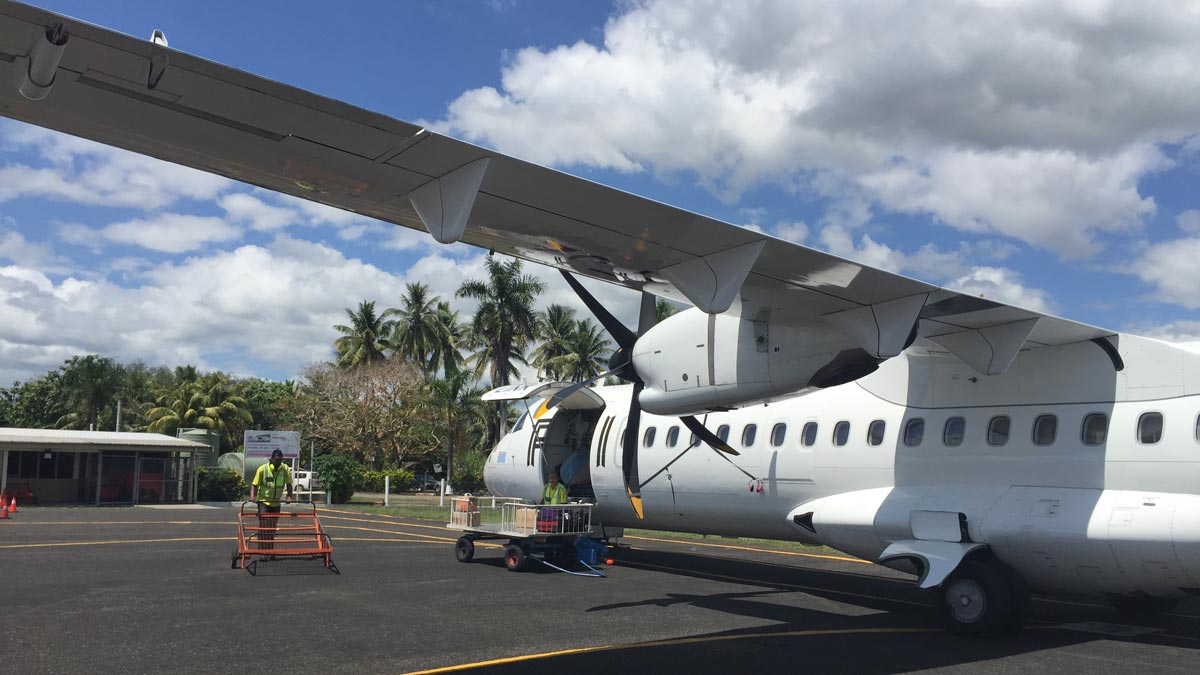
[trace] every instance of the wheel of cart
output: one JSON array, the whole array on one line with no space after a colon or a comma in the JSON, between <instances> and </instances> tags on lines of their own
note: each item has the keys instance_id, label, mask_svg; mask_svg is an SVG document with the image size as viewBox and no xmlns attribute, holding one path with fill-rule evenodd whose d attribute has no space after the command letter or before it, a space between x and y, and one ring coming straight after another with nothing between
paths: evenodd
<instances>
[{"instance_id":1,"label":"wheel of cart","mask_svg":"<svg viewBox=\"0 0 1200 675\"><path fill-rule=\"evenodd\" d=\"M519 543L511 543L506 547L504 558L505 567L510 571L520 571L525 564L528 556L525 549Z\"/></svg>"},{"instance_id":2,"label":"wheel of cart","mask_svg":"<svg viewBox=\"0 0 1200 675\"><path fill-rule=\"evenodd\" d=\"M470 562L474 559L475 548L473 538L464 535L457 540L455 546L455 556L458 561L464 563Z\"/></svg>"}]
</instances>

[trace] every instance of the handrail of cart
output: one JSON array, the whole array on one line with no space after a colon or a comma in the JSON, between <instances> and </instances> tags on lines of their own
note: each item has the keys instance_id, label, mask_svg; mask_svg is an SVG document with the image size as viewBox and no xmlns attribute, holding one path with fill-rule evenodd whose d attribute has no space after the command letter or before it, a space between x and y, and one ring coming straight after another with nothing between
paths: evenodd
<instances>
[{"instance_id":1,"label":"handrail of cart","mask_svg":"<svg viewBox=\"0 0 1200 675\"><path fill-rule=\"evenodd\" d=\"M572 503L557 505L546 505L522 503L506 503L502 507L500 531L534 535L575 534L587 534L591 532L591 515L594 505L589 503Z\"/></svg>"},{"instance_id":2,"label":"handrail of cart","mask_svg":"<svg viewBox=\"0 0 1200 675\"><path fill-rule=\"evenodd\" d=\"M296 510L282 511L280 515L285 514L315 516L317 512L317 504L313 503L298 502L282 503L281 506L285 505L299 507L307 507L305 512L302 513ZM243 501L240 508L240 516L256 516L260 515L258 511L258 501ZM248 511L246 510L247 505L252 505L254 510ZM261 514L265 516L275 515L277 514Z\"/></svg>"}]
</instances>

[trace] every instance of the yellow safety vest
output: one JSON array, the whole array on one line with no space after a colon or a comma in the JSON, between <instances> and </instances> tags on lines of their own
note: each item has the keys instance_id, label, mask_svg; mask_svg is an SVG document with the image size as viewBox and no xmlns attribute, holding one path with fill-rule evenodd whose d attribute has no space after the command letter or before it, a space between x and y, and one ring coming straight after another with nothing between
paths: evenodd
<instances>
[{"instance_id":1,"label":"yellow safety vest","mask_svg":"<svg viewBox=\"0 0 1200 675\"><path fill-rule=\"evenodd\" d=\"M543 490L542 498L544 504L566 504L568 497L566 487L560 483L556 487L546 483Z\"/></svg>"},{"instance_id":2,"label":"yellow safety vest","mask_svg":"<svg viewBox=\"0 0 1200 675\"><path fill-rule=\"evenodd\" d=\"M274 470L269 462L258 468L252 483L257 489L257 497L259 501L270 506L276 506L286 492L286 486L291 484L290 472L287 465L281 463L278 470Z\"/></svg>"}]
</instances>

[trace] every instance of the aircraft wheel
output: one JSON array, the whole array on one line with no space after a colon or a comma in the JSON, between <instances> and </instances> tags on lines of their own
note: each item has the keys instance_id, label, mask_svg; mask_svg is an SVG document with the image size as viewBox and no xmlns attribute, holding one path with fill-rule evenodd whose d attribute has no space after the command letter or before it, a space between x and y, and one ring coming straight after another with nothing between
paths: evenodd
<instances>
[{"instance_id":1,"label":"aircraft wheel","mask_svg":"<svg viewBox=\"0 0 1200 675\"><path fill-rule=\"evenodd\" d=\"M525 551L518 545L511 544L506 547L504 560L506 568L511 571L519 571L524 565L526 557Z\"/></svg>"},{"instance_id":2,"label":"aircraft wheel","mask_svg":"<svg viewBox=\"0 0 1200 675\"><path fill-rule=\"evenodd\" d=\"M983 560L965 560L943 585L942 616L948 630L954 634L977 637L988 637L998 635L1009 629L1014 618L1014 591L1000 563Z\"/></svg>"},{"instance_id":3,"label":"aircraft wheel","mask_svg":"<svg viewBox=\"0 0 1200 675\"><path fill-rule=\"evenodd\" d=\"M456 541L455 548L455 556L458 561L464 563L470 562L474 557L475 547L472 540L465 536L460 538Z\"/></svg>"},{"instance_id":4,"label":"aircraft wheel","mask_svg":"<svg viewBox=\"0 0 1200 675\"><path fill-rule=\"evenodd\" d=\"M1172 611L1179 603L1179 599L1148 596L1108 596L1108 603L1120 613L1125 614L1145 616L1164 613Z\"/></svg>"}]
</instances>

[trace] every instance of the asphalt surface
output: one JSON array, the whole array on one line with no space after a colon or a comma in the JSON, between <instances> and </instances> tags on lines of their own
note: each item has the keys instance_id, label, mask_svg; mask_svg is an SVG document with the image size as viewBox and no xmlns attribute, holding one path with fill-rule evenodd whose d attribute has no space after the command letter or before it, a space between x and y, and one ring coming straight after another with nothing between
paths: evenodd
<instances>
[{"instance_id":1,"label":"asphalt surface","mask_svg":"<svg viewBox=\"0 0 1200 675\"><path fill-rule=\"evenodd\" d=\"M988 673L1067 672L1200 672L1200 602L1188 602L1172 614L1153 617L1123 616L1099 603L1038 600L1030 627L1018 635L992 640L959 639L940 631L929 597L898 572L837 557L813 557L732 547L720 540L676 542L626 537L606 578L581 578L546 569L512 574L503 567L500 548L478 547L475 563L457 564L451 550L456 533L429 522L323 509L320 520L333 537L338 576L310 559L260 563L256 575L229 568L237 521L233 509L27 508L0 524L0 673L91 673L115 669L127 673L401 673L482 663L466 672L535 674L542 673L743 673L761 669L813 673L891 673L921 671Z\"/></svg>"}]
</instances>

